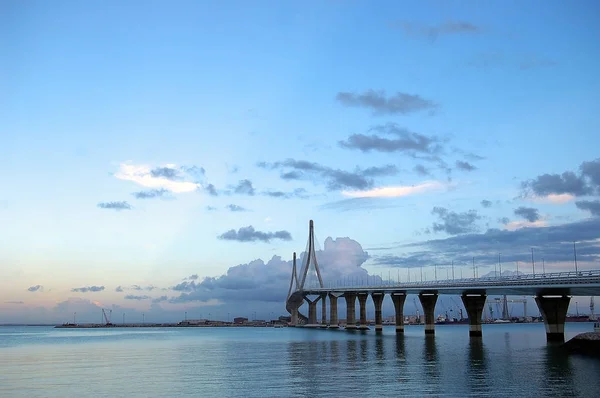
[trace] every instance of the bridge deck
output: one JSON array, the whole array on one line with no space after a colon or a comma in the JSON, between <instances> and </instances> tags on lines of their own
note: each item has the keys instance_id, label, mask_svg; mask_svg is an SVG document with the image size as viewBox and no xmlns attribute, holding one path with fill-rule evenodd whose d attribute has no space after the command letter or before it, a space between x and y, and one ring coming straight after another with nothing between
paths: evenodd
<instances>
[{"instance_id":1,"label":"bridge deck","mask_svg":"<svg viewBox=\"0 0 600 398\"><path fill-rule=\"evenodd\" d=\"M489 295L525 295L548 294L563 294L577 296L583 296L600 295L600 270L584 270L586 271L537 274L483 278L470 278L451 280L445 280L374 285L366 286L332 286L321 288L303 288L304 295L318 295L326 292L339 293L350 292L363 293L380 292L384 293L403 292L410 294L416 294L424 292L434 292L440 294L460 294L472 292L485 292Z\"/></svg>"}]
</instances>

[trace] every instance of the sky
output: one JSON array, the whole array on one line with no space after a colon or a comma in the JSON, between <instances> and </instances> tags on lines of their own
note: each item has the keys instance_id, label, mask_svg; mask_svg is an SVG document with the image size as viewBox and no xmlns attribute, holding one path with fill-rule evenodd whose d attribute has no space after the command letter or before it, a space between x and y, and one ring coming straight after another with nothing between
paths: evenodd
<instances>
[{"instance_id":1,"label":"sky","mask_svg":"<svg viewBox=\"0 0 600 398\"><path fill-rule=\"evenodd\" d=\"M0 322L65 322L77 311L81 321L99 321L101 307L133 319L180 320L186 310L190 317L276 316L285 314L284 302L290 278L292 253L305 250L309 219L314 220L321 267L329 284L349 278L407 279L411 273L433 280L435 265L443 273L453 261L457 272L469 275L474 260L482 274L493 272L499 253L505 271L531 271L531 247L547 272L573 270L573 241L577 242L578 267L600 270L600 122L597 117L600 101L600 7L596 1L420 1L352 1L256 2L62 1L55 2L7 0L0 7Z\"/></svg>"}]
</instances>

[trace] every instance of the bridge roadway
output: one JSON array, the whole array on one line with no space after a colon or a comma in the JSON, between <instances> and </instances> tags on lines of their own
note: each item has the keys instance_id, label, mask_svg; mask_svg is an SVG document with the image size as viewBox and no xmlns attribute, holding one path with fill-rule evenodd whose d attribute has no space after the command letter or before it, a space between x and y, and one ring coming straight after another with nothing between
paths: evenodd
<instances>
[{"instance_id":1,"label":"bridge roadway","mask_svg":"<svg viewBox=\"0 0 600 398\"><path fill-rule=\"evenodd\" d=\"M396 333L403 333L404 329L403 307L407 294L415 294L419 297L425 317L425 334L435 334L435 305L440 294L460 295L468 315L470 327L470 337L482 336L481 319L487 295L527 295L534 296L545 323L548 341L564 341L564 325L571 296L585 296L600 295L600 270L586 270L580 271L483 278L474 278L361 286L353 286L305 287L292 293L288 299L287 307L292 315L292 323L298 323L298 319L304 319L307 327L328 326L334 328L338 327L337 299L344 296L346 303L346 329L356 329L355 302L358 297L360 308L360 328L367 328L366 313L366 300L371 295L375 308L375 331L382 331L382 317L381 310L383 299L386 294L390 295L395 306L396 324ZM321 326L316 323L316 305L319 300L322 304L322 317ZM308 318L298 313L298 309L307 300L309 307ZM327 321L327 297L330 302L330 317ZM309 296L318 296L311 300Z\"/></svg>"}]
</instances>

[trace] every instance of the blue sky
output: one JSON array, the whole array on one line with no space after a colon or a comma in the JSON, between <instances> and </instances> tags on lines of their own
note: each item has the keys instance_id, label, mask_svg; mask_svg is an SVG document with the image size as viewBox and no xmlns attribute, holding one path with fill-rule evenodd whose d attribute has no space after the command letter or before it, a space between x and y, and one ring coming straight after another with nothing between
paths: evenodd
<instances>
[{"instance_id":1,"label":"blue sky","mask_svg":"<svg viewBox=\"0 0 600 398\"><path fill-rule=\"evenodd\" d=\"M598 5L595 1L559 2L412 2L318 1L277 3L263 1L195 2L34 2L4 1L0 6L0 155L2 159L0 201L0 320L20 319L16 314L51 318L71 300L156 312L164 317L198 305L225 314L241 304L204 286L172 290L191 275L221 278L225 291L236 290L235 266L280 255L283 263L305 248L308 219L315 219L317 239L348 237L360 244L340 275L354 273L358 266L377 276L424 264L430 275L432 263L464 262L471 256L490 271L499 251L512 263L525 260L532 245L554 270L571 267L567 242L581 240L582 267L598 268L600 170L597 108L600 98ZM158 286L128 301L117 286ZM249 290L272 311L281 311L282 304ZM245 271L270 275L271 269L244 267ZM80 292L71 289L104 285L104 290Z\"/></svg>"}]
</instances>

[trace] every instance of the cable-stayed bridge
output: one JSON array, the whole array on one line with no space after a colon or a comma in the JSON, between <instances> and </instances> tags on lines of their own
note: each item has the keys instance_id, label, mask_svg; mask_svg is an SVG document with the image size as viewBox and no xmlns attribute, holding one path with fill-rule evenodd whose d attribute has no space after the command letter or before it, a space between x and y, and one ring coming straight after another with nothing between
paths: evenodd
<instances>
[{"instance_id":1,"label":"cable-stayed bridge","mask_svg":"<svg viewBox=\"0 0 600 398\"><path fill-rule=\"evenodd\" d=\"M339 328L337 302L339 297L344 297L346 304L346 323L345 328L349 330L367 328L366 309L367 298L371 296L375 309L375 331L382 331L382 305L385 295L390 295L395 308L396 333L404 333L404 318L403 307L408 294L418 295L424 313L426 334L435 334L435 305L440 294L460 295L468 315L470 330L469 334L474 337L482 335L481 319L487 295L523 295L534 296L545 323L548 341L564 341L564 325L569 304L572 296L589 296L600 295L600 270L594 270L478 278L465 278L448 280L422 281L402 283L383 282L367 286L349 286L324 283L316 257L314 238L314 224L312 219L309 224L309 238L299 275L296 266L296 256L294 252L293 270L285 307L291 315L291 325L308 327L327 326L331 328ZM317 304L321 301L321 324L317 325ZM301 313L300 308L304 302L308 302L308 316ZM310 275L316 276L316 283L305 284ZM359 303L359 327L356 318L356 302L357 298ZM327 301L329 301L329 320L327 316Z\"/></svg>"}]
</instances>

